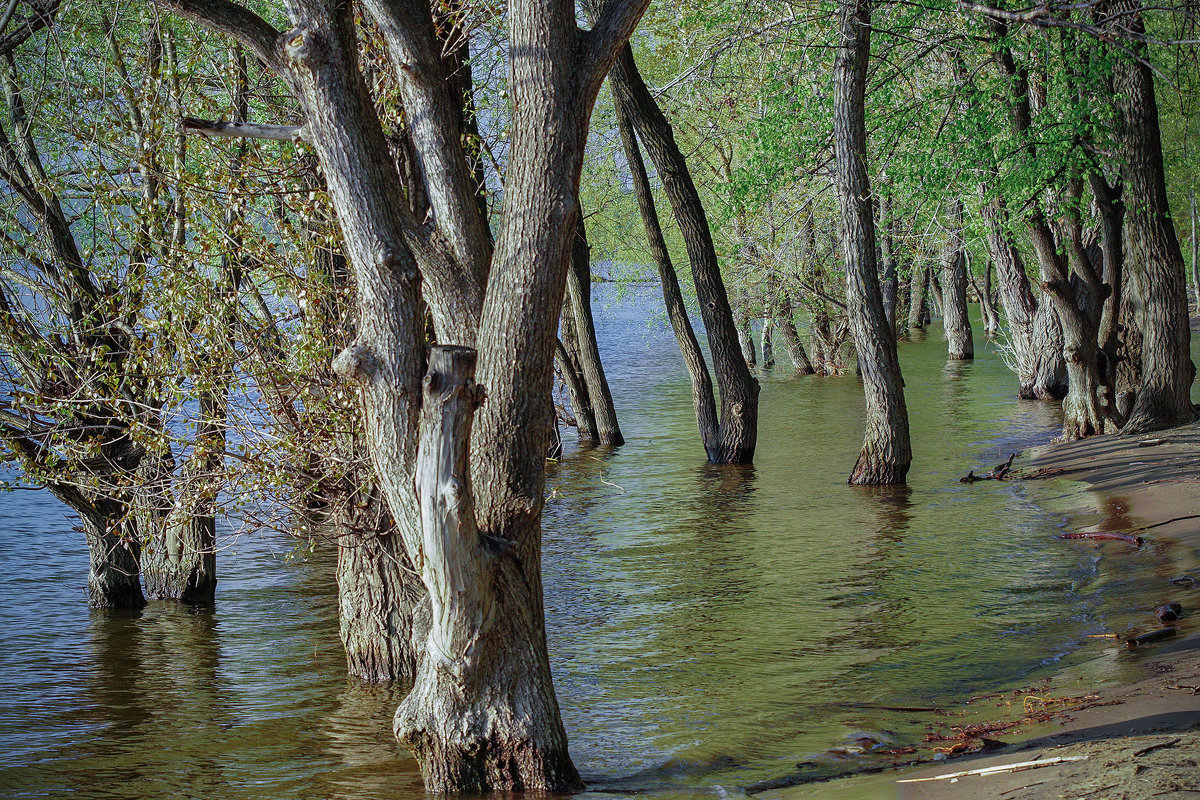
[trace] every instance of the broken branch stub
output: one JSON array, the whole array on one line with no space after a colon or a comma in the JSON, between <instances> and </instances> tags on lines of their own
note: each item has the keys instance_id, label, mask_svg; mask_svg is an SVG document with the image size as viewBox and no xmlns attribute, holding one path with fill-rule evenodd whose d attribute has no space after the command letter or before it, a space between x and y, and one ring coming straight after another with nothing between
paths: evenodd
<instances>
[{"instance_id":1,"label":"broken branch stub","mask_svg":"<svg viewBox=\"0 0 1200 800\"><path fill-rule=\"evenodd\" d=\"M484 395L474 382L477 355L475 349L453 346L433 346L424 382L415 483L421 519L421 540L414 560L430 595L432 620L428 643L430 656L458 681L464 679L473 663L475 646L491 624L492 615L492 575L495 559L490 548L485 548L477 526L469 469L469 449L474 413Z\"/></svg>"}]
</instances>

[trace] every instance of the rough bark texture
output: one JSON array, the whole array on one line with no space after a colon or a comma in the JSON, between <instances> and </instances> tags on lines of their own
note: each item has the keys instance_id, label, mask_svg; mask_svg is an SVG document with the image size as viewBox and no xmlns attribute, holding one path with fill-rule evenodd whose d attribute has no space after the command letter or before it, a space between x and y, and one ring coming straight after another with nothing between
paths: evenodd
<instances>
[{"instance_id":1,"label":"rough bark texture","mask_svg":"<svg viewBox=\"0 0 1200 800\"><path fill-rule=\"evenodd\" d=\"M611 393L603 367L599 350L591 305L591 292L592 288L590 251L582 218L572 239L571 267L568 272L565 310L569 309L573 318L573 330L578 346L578 365L585 384L594 417L598 442L603 445L618 446L624 443L618 422Z\"/></svg>"},{"instance_id":2,"label":"rough bark texture","mask_svg":"<svg viewBox=\"0 0 1200 800\"><path fill-rule=\"evenodd\" d=\"M1118 119L1118 142L1127 210L1130 245L1138 251L1130 266L1138 271L1144 312L1142 356L1142 381L1132 410L1121 432L1142 433L1191 422L1196 416L1189 396L1196 369L1191 360L1186 270L1172 219L1166 191L1161 140L1153 74L1150 65L1122 54L1114 64L1114 85ZM1143 32L1140 0L1125 0L1115 5L1127 14L1135 33Z\"/></svg>"},{"instance_id":3,"label":"rough bark texture","mask_svg":"<svg viewBox=\"0 0 1200 800\"><path fill-rule=\"evenodd\" d=\"M886 315L878 276L874 222L866 160L865 92L871 28L870 0L840 0L838 22L839 44L835 65L834 118L834 145L836 160L836 179L842 218L847 278L847 301L866 396L866 428L862 450L849 480L850 484L887 484L904 483L912 456L902 380L892 322Z\"/></svg>"},{"instance_id":4,"label":"rough bark texture","mask_svg":"<svg viewBox=\"0 0 1200 800\"><path fill-rule=\"evenodd\" d=\"M759 384L752 374L738 344L738 332L721 274L706 214L683 155L675 141L672 128L639 74L630 47L624 45L609 75L619 105L632 121L638 135L651 157L672 207L687 249L702 317L706 328L720 395L721 410L717 446L708 453L714 463L752 463L757 437Z\"/></svg>"},{"instance_id":5,"label":"rough bark texture","mask_svg":"<svg viewBox=\"0 0 1200 800\"><path fill-rule=\"evenodd\" d=\"M777 291L773 293L775 308L775 318L783 343L796 375L812 375L815 371L802 342L796 327L790 302L784 293Z\"/></svg>"},{"instance_id":6,"label":"rough bark texture","mask_svg":"<svg viewBox=\"0 0 1200 800\"><path fill-rule=\"evenodd\" d=\"M428 600L381 493L374 487L363 496L346 492L327 516L338 546L337 580L338 586L340 635L346 652L348 673L370 683L398 681L408 685L414 678L421 638L428 629Z\"/></svg>"},{"instance_id":7,"label":"rough bark texture","mask_svg":"<svg viewBox=\"0 0 1200 800\"><path fill-rule=\"evenodd\" d=\"M591 446L599 442L596 419L592 409L589 393L579 365L578 343L572 314L564 314L561 324L561 338L556 347L555 358L556 367L566 387L576 424L578 440L581 445Z\"/></svg>"},{"instance_id":8,"label":"rough bark texture","mask_svg":"<svg viewBox=\"0 0 1200 800\"><path fill-rule=\"evenodd\" d=\"M619 103L613 88L619 131L630 172L634 191L652 255L659 277L669 321L688 370L692 386L693 403L703 447L710 460L720 452L720 431L712 380L707 364L691 323L677 275L664 239L645 165L628 110Z\"/></svg>"},{"instance_id":9,"label":"rough bark texture","mask_svg":"<svg viewBox=\"0 0 1200 800\"><path fill-rule=\"evenodd\" d=\"M953 360L968 360L974 357L973 339L967 305L967 267L963 237L963 203L956 197L950 200L947 224L948 236L942 264L942 313L949 358Z\"/></svg>"},{"instance_id":10,"label":"rough bark texture","mask_svg":"<svg viewBox=\"0 0 1200 800\"><path fill-rule=\"evenodd\" d=\"M146 604L139 575L140 546L135 524L126 504L112 498L100 497L82 504L75 498L68 499L52 488L52 492L78 512L89 554L88 592L89 606L96 609L136 609Z\"/></svg>"},{"instance_id":11,"label":"rough bark texture","mask_svg":"<svg viewBox=\"0 0 1200 800\"><path fill-rule=\"evenodd\" d=\"M880 279L884 308L889 324L892 328L894 335L897 331L897 307L899 295L899 285L896 256L894 243L895 221L892 211L890 194L885 192L880 196L879 211L881 233L880 240L881 271Z\"/></svg>"}]
</instances>

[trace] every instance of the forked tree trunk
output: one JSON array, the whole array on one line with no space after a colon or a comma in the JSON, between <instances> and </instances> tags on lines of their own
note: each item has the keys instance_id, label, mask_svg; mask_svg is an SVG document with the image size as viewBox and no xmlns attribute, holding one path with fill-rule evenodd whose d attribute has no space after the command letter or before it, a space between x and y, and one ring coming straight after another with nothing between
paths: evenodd
<instances>
[{"instance_id":1,"label":"forked tree trunk","mask_svg":"<svg viewBox=\"0 0 1200 800\"><path fill-rule=\"evenodd\" d=\"M812 375L815 371L801 340L794 321L793 314L789 301L782 293L776 293L776 318L778 327L790 360L797 375Z\"/></svg>"},{"instance_id":2,"label":"forked tree trunk","mask_svg":"<svg viewBox=\"0 0 1200 800\"><path fill-rule=\"evenodd\" d=\"M558 371L566 386L576 423L578 440L581 445L592 445L597 443L599 439L595 418L586 386L577 359L577 345L572 347L567 344L575 345L574 324L570 315L564 315L562 321L562 336L556 346L555 361Z\"/></svg>"},{"instance_id":3,"label":"forked tree trunk","mask_svg":"<svg viewBox=\"0 0 1200 800\"><path fill-rule=\"evenodd\" d=\"M1140 272L1144 320L1142 356L1142 381L1132 411L1121 432L1133 434L1149 432L1190 422L1196 417L1189 395L1196 370L1190 358L1190 330L1185 266L1168 203L1153 73L1150 64L1122 53L1116 56L1113 76L1118 120L1117 131L1130 241L1138 256L1131 265ZM1135 34L1144 32L1140 0L1122 0L1114 5L1126 14ZM1144 50L1144 45L1136 45L1137 52Z\"/></svg>"},{"instance_id":4,"label":"forked tree trunk","mask_svg":"<svg viewBox=\"0 0 1200 800\"><path fill-rule=\"evenodd\" d=\"M904 482L912 459L907 413L893 327L885 312L877 268L874 218L866 160L865 91L871 27L870 0L840 0L838 23L839 45L835 63L834 134L837 185L843 226L847 279L847 304L863 380L866 403L866 428L862 450L848 482L852 484L891 484Z\"/></svg>"},{"instance_id":5,"label":"forked tree trunk","mask_svg":"<svg viewBox=\"0 0 1200 800\"><path fill-rule=\"evenodd\" d=\"M564 316L569 309L573 323L573 334L578 347L576 353L578 366L586 388L595 422L598 443L609 446L618 446L625 443L619 426L611 393L600 356L591 305L591 260L582 215L572 243L571 267L568 273Z\"/></svg>"},{"instance_id":6,"label":"forked tree trunk","mask_svg":"<svg viewBox=\"0 0 1200 800\"><path fill-rule=\"evenodd\" d=\"M974 358L973 338L968 314L967 299L967 266L963 236L963 205L961 200L955 197L950 200L948 219L949 233L942 265L942 313L949 358L953 360L969 360Z\"/></svg>"},{"instance_id":7,"label":"forked tree trunk","mask_svg":"<svg viewBox=\"0 0 1200 800\"><path fill-rule=\"evenodd\" d=\"M737 327L729 303L706 214L685 159L675 140L671 126L638 72L630 46L626 44L620 50L609 77L619 107L628 115L658 172L680 228L690 260L701 313L706 329L720 396L721 408L717 449L709 452L709 460L719 463L752 463L757 439L759 385L740 350Z\"/></svg>"}]
</instances>

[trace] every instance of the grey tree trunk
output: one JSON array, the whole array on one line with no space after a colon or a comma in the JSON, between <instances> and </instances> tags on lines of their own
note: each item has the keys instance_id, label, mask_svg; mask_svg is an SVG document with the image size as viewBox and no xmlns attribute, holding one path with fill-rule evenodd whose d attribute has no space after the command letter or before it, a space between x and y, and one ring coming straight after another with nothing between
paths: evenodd
<instances>
[{"instance_id":1,"label":"grey tree trunk","mask_svg":"<svg viewBox=\"0 0 1200 800\"><path fill-rule=\"evenodd\" d=\"M625 443L619 426L611 393L601 360L591 306L591 258L583 221L581 216L572 244L571 266L567 279L567 305L573 318L573 331L578 347L578 365L587 389L587 395L595 421L597 440L601 445L618 446Z\"/></svg>"},{"instance_id":2,"label":"grey tree trunk","mask_svg":"<svg viewBox=\"0 0 1200 800\"><path fill-rule=\"evenodd\" d=\"M776 313L777 326L796 375L812 375L815 370L802 343L793 318L793 313L787 298L777 293L778 303Z\"/></svg>"},{"instance_id":3,"label":"grey tree trunk","mask_svg":"<svg viewBox=\"0 0 1200 800\"><path fill-rule=\"evenodd\" d=\"M1142 291L1144 320L1142 354L1142 382L1128 420L1122 428L1122 433L1143 433L1191 422L1196 417L1189 395L1196 371L1190 357L1190 329L1185 266L1168 203L1153 73L1148 63L1120 54L1115 60L1113 77L1118 118L1117 137L1125 195L1130 244L1139 253L1130 266L1139 271L1138 284ZM1128 15L1128 23L1136 33L1144 32L1140 0L1122 0L1114 5Z\"/></svg>"},{"instance_id":4,"label":"grey tree trunk","mask_svg":"<svg viewBox=\"0 0 1200 800\"><path fill-rule=\"evenodd\" d=\"M897 308L899 293L899 283L897 271L897 260L894 243L895 223L890 192L881 193L879 204L879 214L882 232L880 237L881 273L880 280L885 313L894 333L897 333Z\"/></svg>"},{"instance_id":5,"label":"grey tree trunk","mask_svg":"<svg viewBox=\"0 0 1200 800\"><path fill-rule=\"evenodd\" d=\"M847 303L866 396L866 428L862 450L849 479L850 484L903 484L912 459L907 412L893 326L886 314L878 276L873 209L866 160L865 94L871 30L870 0L839 0L838 26L839 44L835 65L834 134L837 185L843 226L847 279Z\"/></svg>"},{"instance_id":6,"label":"grey tree trunk","mask_svg":"<svg viewBox=\"0 0 1200 800\"><path fill-rule=\"evenodd\" d=\"M909 331L923 330L927 324L927 290L929 278L929 270L921 264L914 263L910 280L910 300L908 322Z\"/></svg>"},{"instance_id":7,"label":"grey tree trunk","mask_svg":"<svg viewBox=\"0 0 1200 800\"><path fill-rule=\"evenodd\" d=\"M340 635L345 649L349 674L371 683L398 681L408 685L414 680L419 651L430 624L428 596L414 568L383 497L377 488L373 487L364 496L349 491L337 498L327 518L338 545L337 580L338 587Z\"/></svg>"},{"instance_id":8,"label":"grey tree trunk","mask_svg":"<svg viewBox=\"0 0 1200 800\"><path fill-rule=\"evenodd\" d=\"M688 252L701 313L706 328L720 395L721 408L717 449L708 453L714 463L752 463L757 437L759 385L739 347L738 332L721 274L706 214L685 159L675 140L671 126L639 74L630 47L626 44L620 50L609 77L618 104L628 116L651 157L673 209Z\"/></svg>"},{"instance_id":9,"label":"grey tree trunk","mask_svg":"<svg viewBox=\"0 0 1200 800\"><path fill-rule=\"evenodd\" d=\"M974 358L973 338L968 314L967 299L967 266L963 236L963 205L961 200L955 197L950 200L947 225L949 233L942 265L942 315L949 356L953 360L969 360Z\"/></svg>"},{"instance_id":10,"label":"grey tree trunk","mask_svg":"<svg viewBox=\"0 0 1200 800\"><path fill-rule=\"evenodd\" d=\"M683 294L663 236L645 165L628 110L618 102L615 88L612 88L617 114L618 127L631 176L634 191L652 255L658 272L668 318L691 378L693 402L702 443L710 462L720 455L720 432L713 386L707 364L688 315Z\"/></svg>"},{"instance_id":11,"label":"grey tree trunk","mask_svg":"<svg viewBox=\"0 0 1200 800\"><path fill-rule=\"evenodd\" d=\"M555 360L556 367L566 386L576 423L578 440L581 445L595 445L599 440L595 415L592 410L591 401L579 362L578 351L578 340L574 329L573 315L564 314L561 324L561 337L556 347Z\"/></svg>"},{"instance_id":12,"label":"grey tree trunk","mask_svg":"<svg viewBox=\"0 0 1200 800\"><path fill-rule=\"evenodd\" d=\"M774 326L774 318L768 313L763 318L760 338L761 354L761 362L764 369L770 369L774 367L775 363L773 334Z\"/></svg>"}]
</instances>

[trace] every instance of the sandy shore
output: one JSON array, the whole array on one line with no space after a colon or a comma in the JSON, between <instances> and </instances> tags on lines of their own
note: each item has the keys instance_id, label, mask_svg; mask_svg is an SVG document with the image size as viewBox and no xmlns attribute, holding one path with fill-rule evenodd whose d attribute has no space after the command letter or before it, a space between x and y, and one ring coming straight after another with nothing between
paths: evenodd
<instances>
[{"instance_id":1,"label":"sandy shore","mask_svg":"<svg viewBox=\"0 0 1200 800\"><path fill-rule=\"evenodd\" d=\"M957 743L951 739L890 760L895 767L823 782L757 792L754 796L772 800L905 798L1034 800L1044 798L1200 798L1200 584L1200 423L1143 437L1103 437L1039 448L1023 455L1014 465L1035 498L1072 519L1071 532L1124 532L1143 537L1146 547L1155 548L1161 568L1137 586L1143 597L1118 635L1125 637L1161 628L1153 610L1164 602L1178 602L1186 609L1173 638L1130 652L1117 641L1097 643L1097 669L1072 670L1027 693L1017 692L982 700L976 710L995 730L982 733L991 752L945 757L937 752ZM952 779L909 781L1024 762L1063 759L1054 765ZM1117 661L1126 681L1113 688L1093 690L1095 674L1109 672ZM1096 548L1133 547L1123 542L1087 542ZM963 748L982 749L980 737L961 740Z\"/></svg>"}]
</instances>

